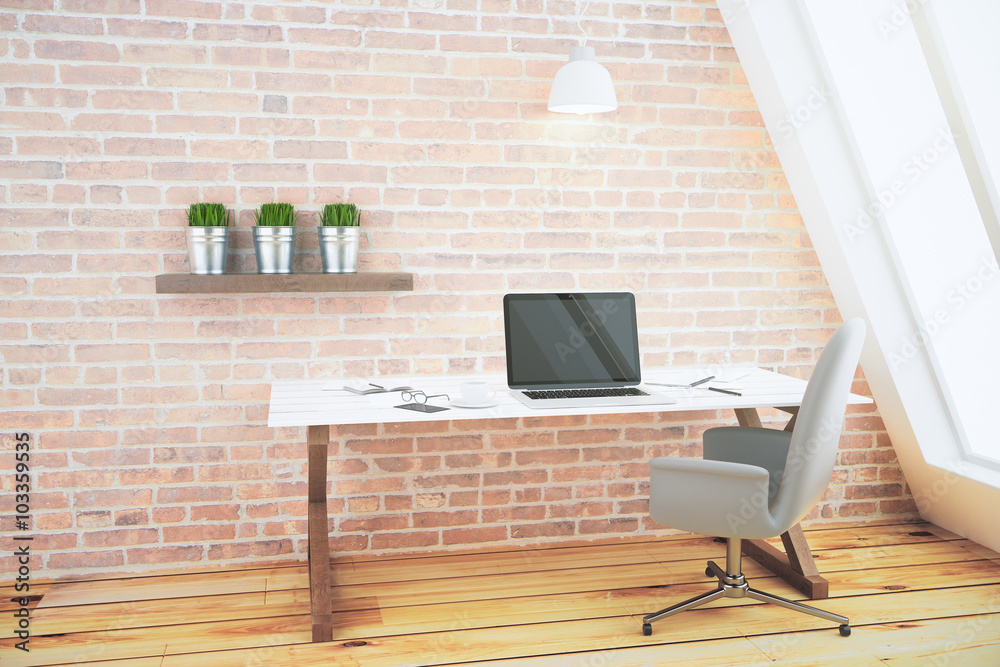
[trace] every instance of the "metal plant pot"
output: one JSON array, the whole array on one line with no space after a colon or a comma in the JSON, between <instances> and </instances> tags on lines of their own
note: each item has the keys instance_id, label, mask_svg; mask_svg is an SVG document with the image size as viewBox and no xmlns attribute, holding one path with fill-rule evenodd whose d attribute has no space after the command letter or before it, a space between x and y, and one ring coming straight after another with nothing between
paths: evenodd
<instances>
[{"instance_id":1,"label":"metal plant pot","mask_svg":"<svg viewBox=\"0 0 1000 667\"><path fill-rule=\"evenodd\" d=\"M228 245L228 227L217 226L213 227L188 226L186 236L189 258L190 270L192 274L204 275L209 274L225 274Z\"/></svg>"},{"instance_id":2,"label":"metal plant pot","mask_svg":"<svg viewBox=\"0 0 1000 667\"><path fill-rule=\"evenodd\" d=\"M319 234L319 244L323 273L334 274L356 273L359 247L360 227L320 226L318 230Z\"/></svg>"},{"instance_id":3,"label":"metal plant pot","mask_svg":"<svg viewBox=\"0 0 1000 667\"><path fill-rule=\"evenodd\" d=\"M257 272L261 274L288 274L292 273L295 245L295 227L288 227L254 226L253 231L254 246L257 260Z\"/></svg>"}]
</instances>

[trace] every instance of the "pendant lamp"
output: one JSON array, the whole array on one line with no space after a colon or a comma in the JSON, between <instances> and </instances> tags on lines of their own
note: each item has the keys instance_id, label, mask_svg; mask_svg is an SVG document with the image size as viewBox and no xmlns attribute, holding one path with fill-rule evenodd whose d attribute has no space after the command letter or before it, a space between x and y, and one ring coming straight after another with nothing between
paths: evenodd
<instances>
[{"instance_id":1,"label":"pendant lamp","mask_svg":"<svg viewBox=\"0 0 1000 667\"><path fill-rule=\"evenodd\" d=\"M587 46L575 46L570 49L569 62L559 69L553 81L548 102L548 110L561 113L587 114L614 111L618 107L611 76L607 69L595 61L595 48Z\"/></svg>"}]
</instances>

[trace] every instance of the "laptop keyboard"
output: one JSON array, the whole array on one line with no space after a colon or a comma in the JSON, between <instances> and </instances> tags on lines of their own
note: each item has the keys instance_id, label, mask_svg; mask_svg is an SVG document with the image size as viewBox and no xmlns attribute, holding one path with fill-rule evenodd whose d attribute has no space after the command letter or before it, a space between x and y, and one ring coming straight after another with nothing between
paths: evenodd
<instances>
[{"instance_id":1,"label":"laptop keyboard","mask_svg":"<svg viewBox=\"0 0 1000 667\"><path fill-rule=\"evenodd\" d=\"M576 398L594 398L640 396L646 396L650 394L634 387L614 387L612 388L582 389L550 390L524 390L523 394L532 399L553 399Z\"/></svg>"}]
</instances>

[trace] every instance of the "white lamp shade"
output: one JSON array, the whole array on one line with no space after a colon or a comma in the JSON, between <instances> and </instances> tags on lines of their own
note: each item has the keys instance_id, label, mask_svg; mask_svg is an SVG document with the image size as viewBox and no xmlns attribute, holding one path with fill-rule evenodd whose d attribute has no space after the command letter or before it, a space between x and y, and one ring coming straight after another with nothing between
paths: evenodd
<instances>
[{"instance_id":1,"label":"white lamp shade","mask_svg":"<svg viewBox=\"0 0 1000 667\"><path fill-rule=\"evenodd\" d=\"M570 49L570 61L558 71L553 81L548 102L548 110L555 112L583 114L613 111L618 107L611 77L608 70L595 61L595 51L593 47L577 46Z\"/></svg>"}]
</instances>

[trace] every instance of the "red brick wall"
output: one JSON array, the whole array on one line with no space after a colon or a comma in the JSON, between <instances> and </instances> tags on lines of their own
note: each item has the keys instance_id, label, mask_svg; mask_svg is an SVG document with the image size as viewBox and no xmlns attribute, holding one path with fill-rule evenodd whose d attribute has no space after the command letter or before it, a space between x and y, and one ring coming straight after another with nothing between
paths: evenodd
<instances>
[{"instance_id":1,"label":"red brick wall","mask_svg":"<svg viewBox=\"0 0 1000 667\"><path fill-rule=\"evenodd\" d=\"M637 293L646 366L739 361L807 377L820 348L840 319L716 7L710 2L593 2L578 23L584 3L535 0L359 0L350 3L149 0L0 2L0 202L0 333L4 522L12 511L14 432L32 434L34 550L43 576L305 557L304 430L266 428L268 388L272 380L411 373L463 373L504 367L500 298L505 291L627 289ZM341 429L332 446L331 540L345 553L628 536L659 530L644 516L649 457L660 454L698 455L700 432L733 416L712 414L466 422L432 428L402 425ZM344 199L361 205L365 237L361 269L414 272L413 293L162 297L153 293L156 273L187 271L183 211L193 201L224 201L238 213L231 269L254 270L249 230L258 203L287 200L301 210L298 270L317 270L314 217L323 204ZM814 519L912 517L914 509L878 414L852 410L833 486ZM580 117L550 114L544 108L551 80L583 30L613 76L621 108L615 114Z\"/></svg>"}]
</instances>

